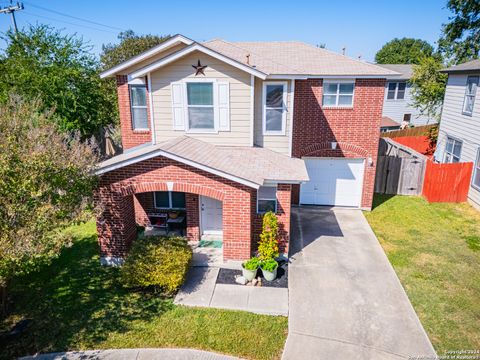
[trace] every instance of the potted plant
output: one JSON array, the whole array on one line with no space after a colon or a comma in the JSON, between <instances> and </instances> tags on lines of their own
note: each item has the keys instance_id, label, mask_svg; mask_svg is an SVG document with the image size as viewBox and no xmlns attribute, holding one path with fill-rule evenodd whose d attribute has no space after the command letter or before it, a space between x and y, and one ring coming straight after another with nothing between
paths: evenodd
<instances>
[{"instance_id":1,"label":"potted plant","mask_svg":"<svg viewBox=\"0 0 480 360\"><path fill-rule=\"evenodd\" d=\"M266 281L273 281L277 276L278 262L274 259L273 258L262 262L261 265L262 272L263 276Z\"/></svg>"},{"instance_id":2,"label":"potted plant","mask_svg":"<svg viewBox=\"0 0 480 360\"><path fill-rule=\"evenodd\" d=\"M257 271L260 265L260 261L257 257L252 257L252 258L242 264L242 275L249 281L251 281L256 277Z\"/></svg>"}]
</instances>

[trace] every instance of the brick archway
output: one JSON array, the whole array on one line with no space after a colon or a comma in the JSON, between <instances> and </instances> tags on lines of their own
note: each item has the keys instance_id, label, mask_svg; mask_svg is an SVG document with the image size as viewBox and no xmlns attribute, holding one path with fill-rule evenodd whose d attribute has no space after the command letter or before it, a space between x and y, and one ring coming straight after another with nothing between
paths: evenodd
<instances>
[{"instance_id":1,"label":"brick archway","mask_svg":"<svg viewBox=\"0 0 480 360\"><path fill-rule=\"evenodd\" d=\"M322 142L320 143L315 143L308 146L303 149L299 157L308 156L322 156L343 157L346 155L350 157L358 156L359 157L366 158L368 155L368 151L362 147L346 142L338 142L336 149L332 149L332 142Z\"/></svg>"},{"instance_id":2,"label":"brick archway","mask_svg":"<svg viewBox=\"0 0 480 360\"><path fill-rule=\"evenodd\" d=\"M225 193L217 189L201 185L178 182L139 182L141 183L129 184L116 190L123 196L127 196L146 192L165 191L172 191L190 193L210 197L220 201L223 201L225 197Z\"/></svg>"}]
</instances>

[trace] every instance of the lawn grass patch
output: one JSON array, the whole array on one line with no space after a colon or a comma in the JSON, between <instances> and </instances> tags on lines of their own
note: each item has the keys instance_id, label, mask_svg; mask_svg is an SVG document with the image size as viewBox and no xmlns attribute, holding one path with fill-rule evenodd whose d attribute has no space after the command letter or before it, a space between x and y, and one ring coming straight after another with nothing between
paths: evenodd
<instances>
[{"instance_id":1,"label":"lawn grass patch","mask_svg":"<svg viewBox=\"0 0 480 360\"><path fill-rule=\"evenodd\" d=\"M0 353L0 358L8 358L41 352L114 348L171 347L195 348L229 354L250 359L275 359L280 357L287 334L288 318L253 314L247 312L175 306L172 298L146 292L132 292L123 286L118 268L100 266L99 251L96 234L95 223L91 222L67 229L75 238L72 246L63 250L61 254L51 265L43 267L34 273L14 279L10 292L10 316L2 321L3 329L22 318L32 318L33 322L26 334L19 340L7 343Z\"/></svg>"},{"instance_id":2,"label":"lawn grass patch","mask_svg":"<svg viewBox=\"0 0 480 360\"><path fill-rule=\"evenodd\" d=\"M480 250L480 213L467 204L429 203L418 197L376 195L373 210L365 215L396 271L428 335L439 355L448 350L463 349L480 349Z\"/></svg>"}]
</instances>

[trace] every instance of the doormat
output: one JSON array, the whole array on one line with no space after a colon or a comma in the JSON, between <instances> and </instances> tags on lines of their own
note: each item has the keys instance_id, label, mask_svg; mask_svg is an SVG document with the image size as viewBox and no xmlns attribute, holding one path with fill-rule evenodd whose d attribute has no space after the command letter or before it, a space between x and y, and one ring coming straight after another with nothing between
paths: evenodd
<instances>
[{"instance_id":1,"label":"doormat","mask_svg":"<svg viewBox=\"0 0 480 360\"><path fill-rule=\"evenodd\" d=\"M222 241L218 240L200 240L198 247L203 248L222 248Z\"/></svg>"},{"instance_id":2,"label":"doormat","mask_svg":"<svg viewBox=\"0 0 480 360\"><path fill-rule=\"evenodd\" d=\"M267 281L263 278L262 273L260 268L257 273L257 278L260 277L262 282L262 287L288 288L288 264L285 260L284 262L280 263L277 272L277 278L272 281ZM216 283L219 284L225 284L243 286L247 285L241 285L235 282L235 275L242 275L242 271L233 269L220 268L217 278Z\"/></svg>"}]
</instances>

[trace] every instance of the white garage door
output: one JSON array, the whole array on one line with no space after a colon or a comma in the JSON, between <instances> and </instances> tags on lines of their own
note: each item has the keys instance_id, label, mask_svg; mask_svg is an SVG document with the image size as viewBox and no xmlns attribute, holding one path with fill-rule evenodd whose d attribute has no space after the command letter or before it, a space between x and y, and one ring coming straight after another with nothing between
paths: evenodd
<instances>
[{"instance_id":1,"label":"white garage door","mask_svg":"<svg viewBox=\"0 0 480 360\"><path fill-rule=\"evenodd\" d=\"M325 205L348 206L360 207L361 203L363 185L364 167L364 159L349 159L305 158L306 167L309 175L310 181L301 185L300 200L301 204Z\"/></svg>"}]
</instances>

